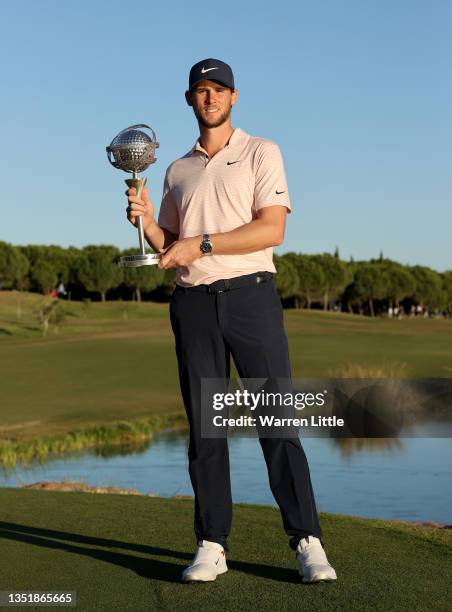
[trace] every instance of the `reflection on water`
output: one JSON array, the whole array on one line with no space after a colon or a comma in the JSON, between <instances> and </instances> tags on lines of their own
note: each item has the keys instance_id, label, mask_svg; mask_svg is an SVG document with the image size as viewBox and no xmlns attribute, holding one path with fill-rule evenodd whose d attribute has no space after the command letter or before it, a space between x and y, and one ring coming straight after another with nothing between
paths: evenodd
<instances>
[{"instance_id":1,"label":"reflection on water","mask_svg":"<svg viewBox=\"0 0 452 612\"><path fill-rule=\"evenodd\" d=\"M386 450L387 451L403 448L403 443L401 439L397 438L333 438L332 441L339 449L343 457L349 457L354 453L360 451L375 452L380 453Z\"/></svg>"},{"instance_id":2,"label":"reflection on water","mask_svg":"<svg viewBox=\"0 0 452 612\"><path fill-rule=\"evenodd\" d=\"M149 449L152 443L152 438L147 440L136 443L117 444L107 445L101 447L97 447L88 451L96 456L105 458L109 458L132 454L143 454Z\"/></svg>"},{"instance_id":3,"label":"reflection on water","mask_svg":"<svg viewBox=\"0 0 452 612\"><path fill-rule=\"evenodd\" d=\"M423 437L374 439L343 439L304 437L302 442L308 458L319 511L324 511L380 518L435 521L452 524L452 439ZM137 489L143 493L153 493L160 496L193 495L187 471L187 433L179 431L158 435L149 443L124 447L115 446L57 457L42 465L34 465L26 469L19 468L14 472L0 474L0 486L18 486L43 480L54 481L70 480L83 482L92 486L114 486ZM233 498L235 502L275 504L269 488L264 460L257 438L233 438L229 441ZM418 429L417 436L425 435L424 430Z\"/></svg>"}]
</instances>

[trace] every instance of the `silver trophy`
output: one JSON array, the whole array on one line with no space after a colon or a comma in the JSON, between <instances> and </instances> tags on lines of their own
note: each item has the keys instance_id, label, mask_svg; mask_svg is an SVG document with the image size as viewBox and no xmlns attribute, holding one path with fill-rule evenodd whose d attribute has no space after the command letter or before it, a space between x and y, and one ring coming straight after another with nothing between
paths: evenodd
<instances>
[{"instance_id":1,"label":"silver trophy","mask_svg":"<svg viewBox=\"0 0 452 612\"><path fill-rule=\"evenodd\" d=\"M141 196L142 190L148 179L138 177L138 173L145 170L156 161L155 150L159 146L154 130L145 124L136 124L121 131L106 148L108 159L113 166L126 172L132 173L132 178L124 180L129 188L135 187L137 198ZM135 267L158 264L158 254L146 254L142 217L137 216L137 226L139 238L140 254L121 257L119 264L124 267ZM152 137L145 132L137 128L145 128L151 131Z\"/></svg>"}]
</instances>

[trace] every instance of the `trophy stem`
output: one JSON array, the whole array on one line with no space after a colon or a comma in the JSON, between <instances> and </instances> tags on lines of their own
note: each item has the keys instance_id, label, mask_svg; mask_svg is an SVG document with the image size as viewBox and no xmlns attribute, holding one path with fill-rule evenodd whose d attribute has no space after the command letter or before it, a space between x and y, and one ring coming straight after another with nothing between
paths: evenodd
<instances>
[{"instance_id":1,"label":"trophy stem","mask_svg":"<svg viewBox=\"0 0 452 612\"><path fill-rule=\"evenodd\" d=\"M124 180L129 188L135 188L137 197L141 197L142 190L145 185L147 181L147 178L138 179L137 173L133 171L132 176L133 178ZM144 232L143 228L142 217L138 215L137 220L137 227L139 239L140 251L140 255L146 255L146 252Z\"/></svg>"}]
</instances>

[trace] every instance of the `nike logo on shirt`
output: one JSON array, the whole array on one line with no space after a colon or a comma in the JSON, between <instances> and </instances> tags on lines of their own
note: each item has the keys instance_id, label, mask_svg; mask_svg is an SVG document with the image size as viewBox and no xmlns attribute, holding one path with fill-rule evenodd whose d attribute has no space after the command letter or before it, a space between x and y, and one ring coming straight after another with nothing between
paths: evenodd
<instances>
[{"instance_id":1,"label":"nike logo on shirt","mask_svg":"<svg viewBox=\"0 0 452 612\"><path fill-rule=\"evenodd\" d=\"M231 161L233 162L228 161L227 164L228 165L232 165L237 163L241 160L237 160L235 161Z\"/></svg>"},{"instance_id":2,"label":"nike logo on shirt","mask_svg":"<svg viewBox=\"0 0 452 612\"><path fill-rule=\"evenodd\" d=\"M276 194L279 195L285 193L285 191L280 191L276 190Z\"/></svg>"}]
</instances>

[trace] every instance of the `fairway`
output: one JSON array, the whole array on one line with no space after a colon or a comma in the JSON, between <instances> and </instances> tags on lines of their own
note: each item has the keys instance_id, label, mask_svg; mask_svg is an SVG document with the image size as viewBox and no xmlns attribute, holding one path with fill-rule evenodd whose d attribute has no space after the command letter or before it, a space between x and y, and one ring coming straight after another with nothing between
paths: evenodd
<instances>
[{"instance_id":1,"label":"fairway","mask_svg":"<svg viewBox=\"0 0 452 612\"><path fill-rule=\"evenodd\" d=\"M338 582L303 585L298 575L294 552L288 548L278 510L263 506L239 505L234 506L234 520L227 560L230 571L212 583L186 585L179 582L182 569L192 559L194 548L192 529L192 501L117 495L8 489L1 489L0 494L0 533L2 553L0 557L0 589L77 591L77 610L162 610L319 610L442 611L451 610L452 534L449 530L326 514L320 514L328 555L338 574Z\"/></svg>"},{"instance_id":2,"label":"fairway","mask_svg":"<svg viewBox=\"0 0 452 612\"><path fill-rule=\"evenodd\" d=\"M0 436L4 438L26 439L46 435L59 435L71 429L171 412L184 412L180 396L173 336L170 325L167 304L122 302L93 303L61 302L67 318L56 333L51 327L47 336L43 338L34 313L44 298L40 295L2 291L0 297L0 367L2 374L1 395ZM347 363L375 366L394 363L401 365L404 377L450 377L452 372L452 320L432 320L423 318L392 320L318 311L285 310L285 320L294 377L321 377L331 375ZM21 303L20 320L17 316L19 299Z\"/></svg>"}]
</instances>

